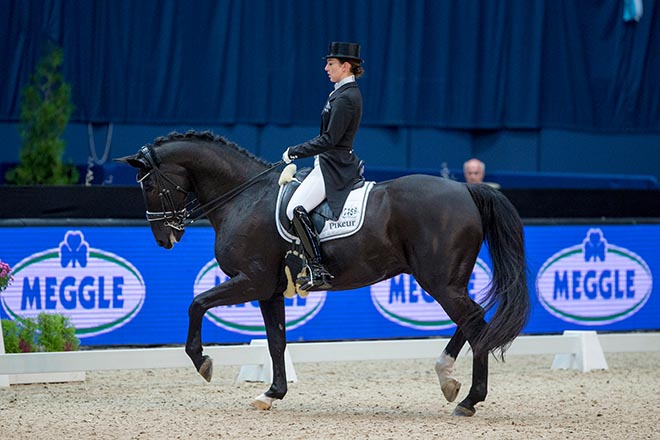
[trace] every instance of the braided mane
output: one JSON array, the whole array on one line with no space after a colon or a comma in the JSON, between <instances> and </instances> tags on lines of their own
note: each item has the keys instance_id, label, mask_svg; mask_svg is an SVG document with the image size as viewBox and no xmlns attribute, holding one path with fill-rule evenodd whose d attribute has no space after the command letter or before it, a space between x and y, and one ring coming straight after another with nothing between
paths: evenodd
<instances>
[{"instance_id":1,"label":"braided mane","mask_svg":"<svg viewBox=\"0 0 660 440\"><path fill-rule=\"evenodd\" d=\"M165 136L158 137L154 141L153 146L157 147L166 143L177 141L198 141L210 143L222 146L230 147L246 157L269 167L271 164L254 155L247 150L221 136L217 135L210 131L199 132L194 130L190 130L185 133L172 132Z\"/></svg>"}]
</instances>

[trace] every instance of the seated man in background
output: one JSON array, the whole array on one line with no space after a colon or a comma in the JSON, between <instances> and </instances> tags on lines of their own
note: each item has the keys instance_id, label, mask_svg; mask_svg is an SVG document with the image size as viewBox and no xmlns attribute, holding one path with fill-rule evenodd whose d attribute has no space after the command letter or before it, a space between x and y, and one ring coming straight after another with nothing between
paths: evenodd
<instances>
[{"instance_id":1,"label":"seated man in background","mask_svg":"<svg viewBox=\"0 0 660 440\"><path fill-rule=\"evenodd\" d=\"M499 189L500 185L496 183L484 182L485 172L485 164L481 160L474 158L467 160L463 165L463 169L466 183L485 183L495 188Z\"/></svg>"}]
</instances>

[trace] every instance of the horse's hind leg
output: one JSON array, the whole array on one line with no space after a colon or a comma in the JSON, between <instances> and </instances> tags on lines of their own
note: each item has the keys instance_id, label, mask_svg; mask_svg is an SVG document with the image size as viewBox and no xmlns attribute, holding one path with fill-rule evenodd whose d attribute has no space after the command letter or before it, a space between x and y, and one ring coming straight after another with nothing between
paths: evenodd
<instances>
[{"instance_id":1,"label":"horse's hind leg","mask_svg":"<svg viewBox=\"0 0 660 440\"><path fill-rule=\"evenodd\" d=\"M453 413L456 416L471 416L475 414L476 410L475 405L485 400L487 395L488 377L488 352L482 353L473 352L472 384L467 397L458 404ZM477 326L481 328L486 325L484 320L482 325Z\"/></svg>"},{"instance_id":2,"label":"horse's hind leg","mask_svg":"<svg viewBox=\"0 0 660 440\"><path fill-rule=\"evenodd\" d=\"M442 392L448 402L453 402L456 398L460 390L461 384L452 375L455 362L462 348L466 342L466 339L460 330L457 329L440 356L436 360L434 367L440 383Z\"/></svg>"},{"instance_id":3,"label":"horse's hind leg","mask_svg":"<svg viewBox=\"0 0 660 440\"><path fill-rule=\"evenodd\" d=\"M448 287L442 296L437 298L449 317L456 323L458 328L439 359L441 364L439 368L436 362L436 372L445 365L453 366L453 362L467 340L473 348L486 324L483 318L484 312L480 306L470 299L465 288ZM459 416L472 416L476 413L475 405L485 400L487 393L488 359L488 353L481 353L473 352L473 360L472 383L467 397L459 403L452 415ZM443 390L446 398L453 397L451 385L446 385L450 388L447 393ZM439 372L439 379L442 380Z\"/></svg>"},{"instance_id":4,"label":"horse's hind leg","mask_svg":"<svg viewBox=\"0 0 660 440\"><path fill-rule=\"evenodd\" d=\"M457 333L460 332L473 348L472 383L467 397L458 404L453 413L456 416L473 416L476 411L475 405L485 400L487 395L488 375L488 352L475 352L474 347L486 324L483 318L484 312L480 306L470 299L471 308L465 315L466 319L457 321L458 327Z\"/></svg>"},{"instance_id":5,"label":"horse's hind leg","mask_svg":"<svg viewBox=\"0 0 660 440\"><path fill-rule=\"evenodd\" d=\"M255 399L251 405L258 409L267 410L271 408L274 400L283 398L287 392L287 381L285 367L285 357L284 357L286 346L284 297L281 295L276 295L268 300L263 300L259 302L266 329L269 352L272 360L273 376L273 381L269 390Z\"/></svg>"}]
</instances>

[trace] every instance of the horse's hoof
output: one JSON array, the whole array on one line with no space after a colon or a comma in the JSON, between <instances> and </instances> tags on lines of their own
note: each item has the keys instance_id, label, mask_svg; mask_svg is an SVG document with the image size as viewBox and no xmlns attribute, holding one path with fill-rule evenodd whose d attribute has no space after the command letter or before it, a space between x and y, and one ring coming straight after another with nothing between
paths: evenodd
<instances>
[{"instance_id":1,"label":"horse's hoof","mask_svg":"<svg viewBox=\"0 0 660 440\"><path fill-rule=\"evenodd\" d=\"M471 417L475 414L476 410L474 408L470 409L463 406L459 404L454 410L452 414L453 416L462 417Z\"/></svg>"},{"instance_id":2,"label":"horse's hoof","mask_svg":"<svg viewBox=\"0 0 660 440\"><path fill-rule=\"evenodd\" d=\"M256 398L255 399L255 400L251 402L251 406L259 410L269 410L272 408L272 404L275 399L267 396L264 394L262 394Z\"/></svg>"},{"instance_id":3,"label":"horse's hoof","mask_svg":"<svg viewBox=\"0 0 660 440\"><path fill-rule=\"evenodd\" d=\"M202 365L199 367L198 372L207 382L210 382L212 377L213 371L213 361L211 357L206 355L202 357L204 358Z\"/></svg>"},{"instance_id":4,"label":"horse's hoof","mask_svg":"<svg viewBox=\"0 0 660 440\"><path fill-rule=\"evenodd\" d=\"M462 384L453 378L450 378L441 385L441 389L445 397L448 402L453 402L456 398L459 392Z\"/></svg>"}]
</instances>

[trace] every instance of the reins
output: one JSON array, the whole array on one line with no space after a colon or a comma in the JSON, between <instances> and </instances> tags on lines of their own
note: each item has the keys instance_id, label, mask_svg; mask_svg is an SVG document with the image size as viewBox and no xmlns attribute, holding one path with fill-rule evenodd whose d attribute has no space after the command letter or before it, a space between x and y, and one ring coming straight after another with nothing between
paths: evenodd
<instances>
[{"instance_id":1,"label":"reins","mask_svg":"<svg viewBox=\"0 0 660 440\"><path fill-rule=\"evenodd\" d=\"M191 224L203 214L208 214L221 206L225 203L232 199L253 184L260 178L267 173L278 167L285 162L281 160L268 168L227 192L212 200L202 205L198 204L189 210L184 207L186 211L185 221L186 221L185 225ZM202 212L193 218L193 215L198 211Z\"/></svg>"},{"instance_id":2,"label":"reins","mask_svg":"<svg viewBox=\"0 0 660 440\"><path fill-rule=\"evenodd\" d=\"M188 192L159 170L160 161L150 145L144 145L137 154L144 159L143 163L149 167L149 172L138 181L142 183L153 171L163 210L159 212L145 211L148 222L159 221L164 221L165 225L178 230L182 230L188 225L193 223L203 215L207 215L232 199L256 182L262 176L283 164L283 159L277 162L268 168L225 193L206 203L200 204L196 197L192 200L184 204L183 208L177 210L171 195L171 189L167 187L166 183L172 185L174 190L187 194Z\"/></svg>"}]
</instances>

